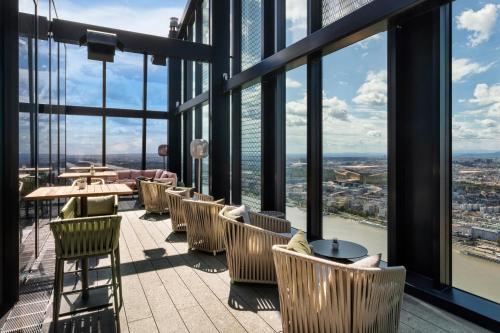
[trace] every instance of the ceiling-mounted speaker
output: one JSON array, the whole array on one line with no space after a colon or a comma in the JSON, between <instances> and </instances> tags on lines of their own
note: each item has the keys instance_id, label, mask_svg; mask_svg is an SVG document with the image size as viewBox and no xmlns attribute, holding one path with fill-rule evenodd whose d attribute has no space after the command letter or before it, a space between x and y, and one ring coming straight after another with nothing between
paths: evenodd
<instances>
[{"instance_id":1,"label":"ceiling-mounted speaker","mask_svg":"<svg viewBox=\"0 0 500 333\"><path fill-rule=\"evenodd\" d=\"M88 59L93 60L103 61L110 62L114 62L114 58L116 47L122 51L123 51L123 44L119 40L117 35L113 33L92 30L88 29L85 35L80 38L80 46L87 45L88 53Z\"/></svg>"},{"instance_id":2,"label":"ceiling-mounted speaker","mask_svg":"<svg viewBox=\"0 0 500 333\"><path fill-rule=\"evenodd\" d=\"M154 55L152 55L151 59L151 63L155 65L165 66L167 65L166 58L166 57Z\"/></svg>"}]
</instances>

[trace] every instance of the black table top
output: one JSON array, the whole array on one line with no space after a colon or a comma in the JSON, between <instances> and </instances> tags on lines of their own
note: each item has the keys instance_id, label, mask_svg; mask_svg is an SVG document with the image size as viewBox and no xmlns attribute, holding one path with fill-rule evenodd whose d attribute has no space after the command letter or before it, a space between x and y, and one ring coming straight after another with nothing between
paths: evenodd
<instances>
[{"instance_id":1,"label":"black table top","mask_svg":"<svg viewBox=\"0 0 500 333\"><path fill-rule=\"evenodd\" d=\"M338 250L332 250L332 240L317 240L310 243L313 248L313 252L317 255L330 259L345 260L353 259L361 257L366 256L368 252L366 248L363 246L353 242L338 240L339 246Z\"/></svg>"}]
</instances>

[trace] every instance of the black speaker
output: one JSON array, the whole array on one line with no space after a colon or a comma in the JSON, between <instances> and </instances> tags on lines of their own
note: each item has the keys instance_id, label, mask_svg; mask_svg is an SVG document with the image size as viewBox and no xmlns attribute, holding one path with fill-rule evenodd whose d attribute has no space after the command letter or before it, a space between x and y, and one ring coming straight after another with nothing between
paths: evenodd
<instances>
[{"instance_id":1,"label":"black speaker","mask_svg":"<svg viewBox=\"0 0 500 333\"><path fill-rule=\"evenodd\" d=\"M89 29L84 36L80 39L80 45L87 45L88 53L88 59L93 60L103 61L110 62L114 62L115 49L117 48L123 51L123 44L118 40L118 36L113 33L104 32L92 30Z\"/></svg>"}]
</instances>

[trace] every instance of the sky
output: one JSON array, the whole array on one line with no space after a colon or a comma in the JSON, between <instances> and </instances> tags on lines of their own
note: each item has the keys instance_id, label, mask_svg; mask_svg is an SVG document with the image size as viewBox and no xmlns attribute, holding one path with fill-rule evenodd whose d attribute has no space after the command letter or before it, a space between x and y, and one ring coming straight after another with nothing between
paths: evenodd
<instances>
[{"instance_id":1,"label":"sky","mask_svg":"<svg viewBox=\"0 0 500 333\"><path fill-rule=\"evenodd\" d=\"M500 0L458 0L453 2L452 19L452 54L453 152L477 152L500 151L500 65L498 61L498 53L500 49ZM323 62L323 116L324 126L323 137L325 154L371 153L386 155L387 148L387 34L383 32L324 57ZM185 0L108 1L56 0L59 18L165 36L168 32L168 21L171 16L181 16L184 9ZM67 45L67 105L100 106L102 97L102 63L86 59L86 48ZM118 52L114 63L108 65L107 107L140 109L142 101L142 56ZM301 66L286 73L287 153L306 153L306 66ZM286 0L286 43L289 45L306 36L307 0ZM165 110L167 104L166 87L167 67L149 65L148 74L148 110ZM39 94L41 102L48 101L48 44L42 40L39 44L40 84ZM25 56L26 41L20 41L21 55L20 86L21 100L27 100L27 69ZM120 124L133 132L135 127L134 120L124 119ZM30 0L20 0L21 11L31 12ZM46 12L47 0L40 2L40 13ZM85 123L87 127L100 128L96 118L93 124ZM74 145L78 146L83 137L75 137ZM85 153L91 152L92 148L80 148ZM136 148L123 146L121 151ZM68 146L72 145L72 139L68 137Z\"/></svg>"}]
</instances>

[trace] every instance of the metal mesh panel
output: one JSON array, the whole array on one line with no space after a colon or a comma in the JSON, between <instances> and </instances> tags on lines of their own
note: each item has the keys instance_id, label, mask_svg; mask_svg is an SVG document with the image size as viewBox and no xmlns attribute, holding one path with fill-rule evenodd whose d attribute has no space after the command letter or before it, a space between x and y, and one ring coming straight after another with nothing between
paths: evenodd
<instances>
[{"instance_id":1,"label":"metal mesh panel","mask_svg":"<svg viewBox=\"0 0 500 333\"><path fill-rule=\"evenodd\" d=\"M360 8L365 5L373 1L374 0L322 0L322 25L323 27L336 21L344 17Z\"/></svg>"},{"instance_id":2,"label":"metal mesh panel","mask_svg":"<svg viewBox=\"0 0 500 333\"><path fill-rule=\"evenodd\" d=\"M241 188L242 202L254 209L260 210L261 206L261 127L261 84L259 83L250 87L243 89L241 93Z\"/></svg>"},{"instance_id":3,"label":"metal mesh panel","mask_svg":"<svg viewBox=\"0 0 500 333\"><path fill-rule=\"evenodd\" d=\"M209 64L207 63L202 63L202 92L208 91L209 87Z\"/></svg>"},{"instance_id":4,"label":"metal mesh panel","mask_svg":"<svg viewBox=\"0 0 500 333\"><path fill-rule=\"evenodd\" d=\"M241 42L241 57L242 71L257 63L261 60L261 38L262 40L261 32L262 19L261 10L261 0L241 0L241 18L242 20L241 25L242 29Z\"/></svg>"}]
</instances>

